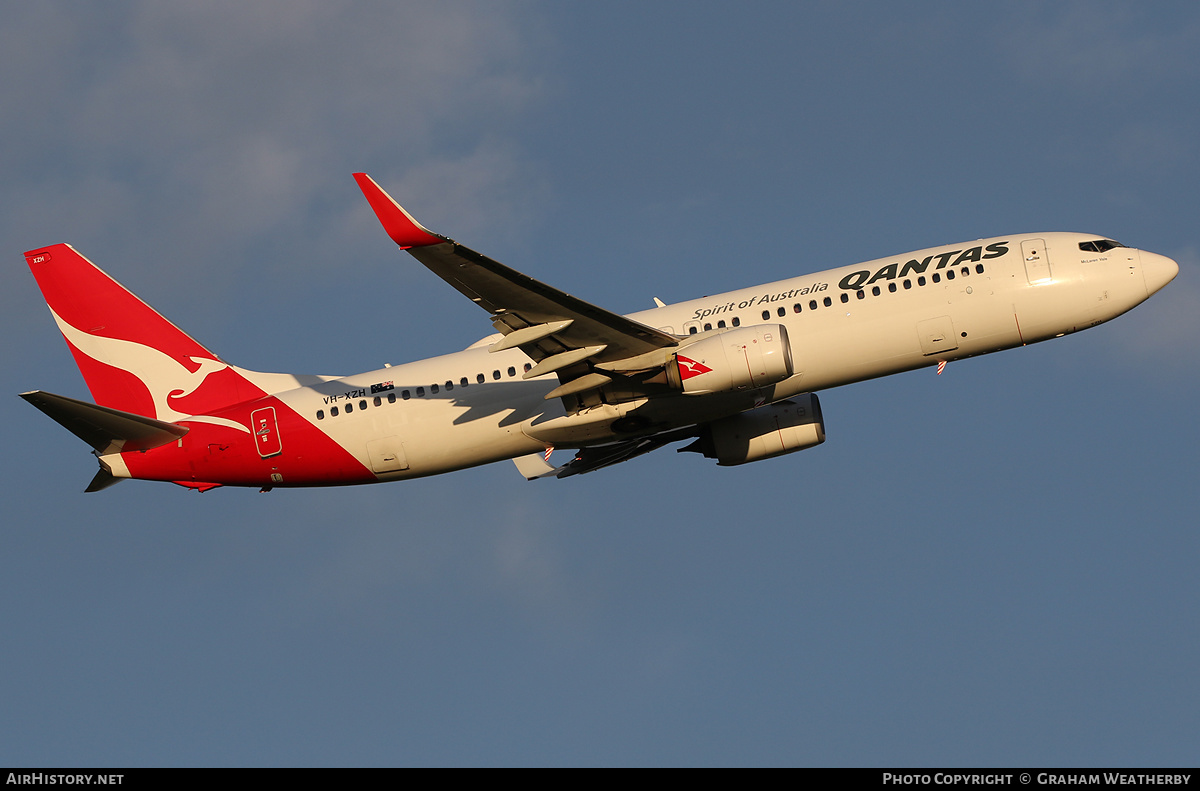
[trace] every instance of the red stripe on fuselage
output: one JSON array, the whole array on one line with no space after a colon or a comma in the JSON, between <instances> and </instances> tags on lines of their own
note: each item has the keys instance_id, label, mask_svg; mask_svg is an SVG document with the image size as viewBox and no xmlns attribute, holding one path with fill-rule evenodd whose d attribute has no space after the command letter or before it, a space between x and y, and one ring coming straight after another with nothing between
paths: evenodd
<instances>
[{"instance_id":1,"label":"red stripe on fuselage","mask_svg":"<svg viewBox=\"0 0 1200 791\"><path fill-rule=\"evenodd\" d=\"M177 442L142 453L132 452L121 455L134 478L178 482L190 481L240 486L311 486L367 483L378 480L374 473L334 440L274 396L265 397L214 412L210 416L233 421L250 429L252 411L274 406L282 453L266 458L260 457L254 433L196 420L181 420L180 424L189 427L189 433Z\"/></svg>"}]
</instances>

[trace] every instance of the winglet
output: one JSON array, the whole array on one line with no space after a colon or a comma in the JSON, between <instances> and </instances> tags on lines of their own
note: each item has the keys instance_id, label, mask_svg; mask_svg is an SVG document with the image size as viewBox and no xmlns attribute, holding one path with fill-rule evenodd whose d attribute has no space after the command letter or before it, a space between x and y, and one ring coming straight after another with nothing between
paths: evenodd
<instances>
[{"instance_id":1,"label":"winglet","mask_svg":"<svg viewBox=\"0 0 1200 791\"><path fill-rule=\"evenodd\" d=\"M431 232L420 224L389 195L366 173L354 173L354 177L367 200L390 238L402 249L439 244L448 240Z\"/></svg>"}]
</instances>

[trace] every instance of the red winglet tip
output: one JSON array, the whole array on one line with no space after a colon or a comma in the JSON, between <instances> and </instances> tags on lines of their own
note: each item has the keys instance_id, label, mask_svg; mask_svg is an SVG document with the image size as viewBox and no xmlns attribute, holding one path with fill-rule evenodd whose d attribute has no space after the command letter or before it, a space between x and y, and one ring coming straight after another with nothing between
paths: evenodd
<instances>
[{"instance_id":1,"label":"red winglet tip","mask_svg":"<svg viewBox=\"0 0 1200 791\"><path fill-rule=\"evenodd\" d=\"M422 226L410 215L366 173L354 173L354 177L368 202L391 239L402 249L439 244L447 240L434 234Z\"/></svg>"}]
</instances>

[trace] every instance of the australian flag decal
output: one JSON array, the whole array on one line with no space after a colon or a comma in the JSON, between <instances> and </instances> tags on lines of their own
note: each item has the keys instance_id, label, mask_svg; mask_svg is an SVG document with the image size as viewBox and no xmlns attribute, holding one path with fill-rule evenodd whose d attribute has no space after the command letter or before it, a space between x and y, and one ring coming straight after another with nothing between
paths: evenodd
<instances>
[{"instance_id":1,"label":"australian flag decal","mask_svg":"<svg viewBox=\"0 0 1200 791\"><path fill-rule=\"evenodd\" d=\"M388 381L371 385L371 394L376 394L392 390L394 389L394 385L393 381Z\"/></svg>"}]
</instances>

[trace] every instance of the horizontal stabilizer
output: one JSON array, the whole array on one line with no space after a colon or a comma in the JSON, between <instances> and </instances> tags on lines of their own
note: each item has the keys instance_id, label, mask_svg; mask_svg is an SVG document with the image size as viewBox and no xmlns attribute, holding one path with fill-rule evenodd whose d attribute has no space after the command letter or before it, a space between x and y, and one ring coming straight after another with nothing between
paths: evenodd
<instances>
[{"instance_id":1,"label":"horizontal stabilizer","mask_svg":"<svg viewBox=\"0 0 1200 791\"><path fill-rule=\"evenodd\" d=\"M101 466L89 485L84 491L87 493L92 493L103 490L125 479L114 477L105 467Z\"/></svg>"},{"instance_id":2,"label":"horizontal stabilizer","mask_svg":"<svg viewBox=\"0 0 1200 791\"><path fill-rule=\"evenodd\" d=\"M186 427L42 391L32 391L19 395L87 443L100 454L128 451L144 451L170 443L184 436L189 431Z\"/></svg>"}]
</instances>

